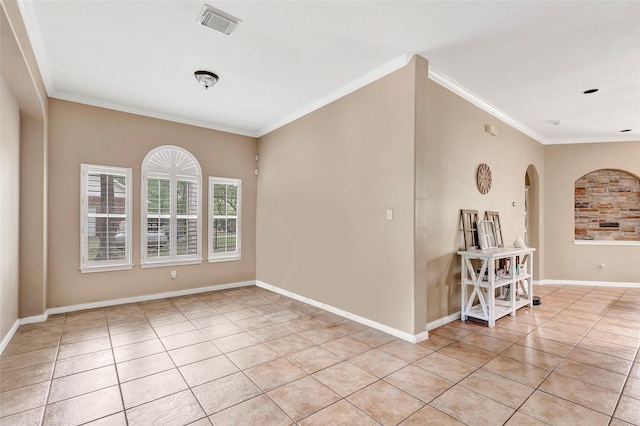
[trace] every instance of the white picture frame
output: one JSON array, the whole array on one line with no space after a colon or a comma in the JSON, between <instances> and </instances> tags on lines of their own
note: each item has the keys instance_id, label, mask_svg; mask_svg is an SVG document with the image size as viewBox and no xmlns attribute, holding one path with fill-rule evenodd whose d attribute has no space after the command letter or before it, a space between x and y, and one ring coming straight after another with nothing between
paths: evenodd
<instances>
[{"instance_id":1,"label":"white picture frame","mask_svg":"<svg viewBox=\"0 0 640 426\"><path fill-rule=\"evenodd\" d=\"M482 250L496 248L498 247L495 234L494 223L488 219L483 221L477 221L478 238L480 247Z\"/></svg>"}]
</instances>

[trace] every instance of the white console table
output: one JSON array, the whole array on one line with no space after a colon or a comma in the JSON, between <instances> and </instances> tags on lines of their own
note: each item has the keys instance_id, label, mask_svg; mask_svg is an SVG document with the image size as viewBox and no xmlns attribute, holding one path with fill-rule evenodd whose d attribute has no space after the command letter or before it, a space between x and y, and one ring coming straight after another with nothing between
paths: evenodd
<instances>
[{"instance_id":1,"label":"white console table","mask_svg":"<svg viewBox=\"0 0 640 426\"><path fill-rule=\"evenodd\" d=\"M487 321L489 327L494 327L497 319L507 315L515 316L517 309L528 305L532 308L533 286L533 256L534 248L522 248L504 247L492 249L461 251L457 252L461 257L461 318L463 322L469 317L476 318ZM497 267L501 264L505 266L502 271ZM504 290L509 285L509 292ZM515 300L518 293L519 300ZM498 289L500 294L495 295Z\"/></svg>"}]
</instances>

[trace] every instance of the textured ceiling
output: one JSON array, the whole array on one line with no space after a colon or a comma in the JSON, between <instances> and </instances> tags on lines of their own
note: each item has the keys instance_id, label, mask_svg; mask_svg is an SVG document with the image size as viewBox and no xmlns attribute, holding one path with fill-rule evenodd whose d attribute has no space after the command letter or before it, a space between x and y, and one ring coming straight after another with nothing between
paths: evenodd
<instances>
[{"instance_id":1,"label":"textured ceiling","mask_svg":"<svg viewBox=\"0 0 640 426\"><path fill-rule=\"evenodd\" d=\"M96 1L19 0L49 96L252 136L262 135L407 63L413 53L429 59L432 78L474 101L542 143L559 143L640 140L640 1L552 2L374 1L208 1L213 6L242 20L235 33L227 37L195 22L205 1ZM194 79L193 71L207 69L221 76L217 85L205 91ZM581 93L594 87L601 89L591 96Z\"/></svg>"}]
</instances>

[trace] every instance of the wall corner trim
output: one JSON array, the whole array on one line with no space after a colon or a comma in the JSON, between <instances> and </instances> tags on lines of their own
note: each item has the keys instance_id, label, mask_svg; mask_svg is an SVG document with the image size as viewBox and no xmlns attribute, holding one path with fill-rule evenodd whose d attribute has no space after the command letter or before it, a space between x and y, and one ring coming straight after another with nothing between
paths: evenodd
<instances>
[{"instance_id":1,"label":"wall corner trim","mask_svg":"<svg viewBox=\"0 0 640 426\"><path fill-rule=\"evenodd\" d=\"M20 323L21 325L20 320L16 320L13 325L9 331L0 343L0 354L1 356L3 352L11 340L18 329Z\"/></svg>"},{"instance_id":2,"label":"wall corner trim","mask_svg":"<svg viewBox=\"0 0 640 426\"><path fill-rule=\"evenodd\" d=\"M412 343L416 343L428 339L428 331L423 332L415 335L393 328L369 319L317 301L264 282L256 280L256 286L266 289L291 298L311 305L351 320L378 330Z\"/></svg>"}]
</instances>

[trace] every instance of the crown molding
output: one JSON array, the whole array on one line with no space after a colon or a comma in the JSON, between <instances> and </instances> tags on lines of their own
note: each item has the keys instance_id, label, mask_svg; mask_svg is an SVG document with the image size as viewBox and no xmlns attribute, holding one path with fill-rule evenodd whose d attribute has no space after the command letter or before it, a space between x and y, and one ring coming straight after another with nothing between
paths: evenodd
<instances>
[{"instance_id":1,"label":"crown molding","mask_svg":"<svg viewBox=\"0 0 640 426\"><path fill-rule=\"evenodd\" d=\"M531 129L502 111L490 104L480 97L441 72L436 68L429 64L429 68L428 77L433 81L450 90L479 108L485 111L540 143L545 144L547 143L546 139Z\"/></svg>"},{"instance_id":2,"label":"crown molding","mask_svg":"<svg viewBox=\"0 0 640 426\"><path fill-rule=\"evenodd\" d=\"M257 133L259 138L285 125L341 98L381 78L407 65L413 56L412 54L406 54L400 56L373 70L351 82L343 86L324 97L292 112L292 113L264 128Z\"/></svg>"},{"instance_id":3,"label":"crown molding","mask_svg":"<svg viewBox=\"0 0 640 426\"><path fill-rule=\"evenodd\" d=\"M241 129L225 126L203 121L193 120L177 116L170 114L166 114L148 110L141 108L136 108L115 103L105 102L60 92L54 90L49 96L56 99L73 102L120 112L143 116L156 119L219 131L244 136L256 138L256 133Z\"/></svg>"}]
</instances>

